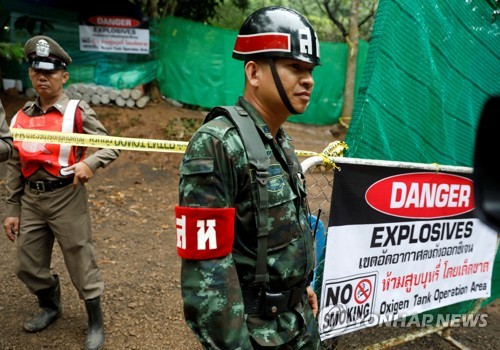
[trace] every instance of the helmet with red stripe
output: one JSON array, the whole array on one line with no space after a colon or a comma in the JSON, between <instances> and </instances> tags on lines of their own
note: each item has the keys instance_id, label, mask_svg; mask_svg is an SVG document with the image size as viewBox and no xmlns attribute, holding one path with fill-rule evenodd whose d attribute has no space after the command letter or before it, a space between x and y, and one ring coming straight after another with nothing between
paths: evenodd
<instances>
[{"instance_id":1,"label":"helmet with red stripe","mask_svg":"<svg viewBox=\"0 0 500 350\"><path fill-rule=\"evenodd\" d=\"M316 32L307 19L295 10L278 6L273 6L260 9L251 14L242 25L238 34L233 51L233 58L245 61L266 57L267 58L290 58L299 60L318 65L320 64L319 43Z\"/></svg>"}]
</instances>

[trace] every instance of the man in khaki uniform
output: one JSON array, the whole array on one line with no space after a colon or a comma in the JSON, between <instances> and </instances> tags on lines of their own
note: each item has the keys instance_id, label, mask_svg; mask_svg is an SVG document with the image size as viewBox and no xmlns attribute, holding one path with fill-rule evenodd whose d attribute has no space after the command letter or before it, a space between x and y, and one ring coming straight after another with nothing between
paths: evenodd
<instances>
[{"instance_id":1,"label":"man in khaki uniform","mask_svg":"<svg viewBox=\"0 0 500 350\"><path fill-rule=\"evenodd\" d=\"M119 150L101 149L85 158L85 148L74 146L14 140L14 151L8 163L6 185L8 193L6 203L5 231L9 240L17 242L16 274L38 298L41 311L25 322L24 327L27 332L41 331L61 315L59 275L52 273L50 264L54 240L58 241L72 282L78 292L80 299L84 300L88 316L88 328L85 350L101 349L104 345L104 328L100 300L104 287L103 277L96 262L92 240L91 224L85 185L99 168L107 166L119 156ZM11 119L11 128L107 135L107 131L97 118L95 113L85 101L70 100L62 90L63 85L70 78L66 68L71 62L71 58L57 42L46 36L35 36L26 42L24 50L29 62L29 77L38 95L34 102L29 102Z\"/></svg>"},{"instance_id":2,"label":"man in khaki uniform","mask_svg":"<svg viewBox=\"0 0 500 350\"><path fill-rule=\"evenodd\" d=\"M6 161L10 156L12 152L12 137L5 118L5 111L0 100L0 162Z\"/></svg>"}]
</instances>

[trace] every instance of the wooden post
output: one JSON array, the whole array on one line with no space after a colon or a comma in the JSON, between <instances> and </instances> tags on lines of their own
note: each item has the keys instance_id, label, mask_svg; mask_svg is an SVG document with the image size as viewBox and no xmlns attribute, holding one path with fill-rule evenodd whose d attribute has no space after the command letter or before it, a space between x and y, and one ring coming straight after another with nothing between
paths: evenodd
<instances>
[{"instance_id":1,"label":"wooden post","mask_svg":"<svg viewBox=\"0 0 500 350\"><path fill-rule=\"evenodd\" d=\"M124 107L126 103L126 100L124 99L120 96L118 96L115 101L116 105L120 107Z\"/></svg>"},{"instance_id":2,"label":"wooden post","mask_svg":"<svg viewBox=\"0 0 500 350\"><path fill-rule=\"evenodd\" d=\"M107 93L101 95L101 103L105 105L106 105L110 103L110 99L109 94L105 94Z\"/></svg>"},{"instance_id":3,"label":"wooden post","mask_svg":"<svg viewBox=\"0 0 500 350\"><path fill-rule=\"evenodd\" d=\"M110 100L115 101L120 95L118 90L113 89L109 92L108 96L109 95Z\"/></svg>"},{"instance_id":4,"label":"wooden post","mask_svg":"<svg viewBox=\"0 0 500 350\"><path fill-rule=\"evenodd\" d=\"M91 102L93 105L97 105L101 104L101 96L97 94L95 94L91 96Z\"/></svg>"},{"instance_id":5,"label":"wooden post","mask_svg":"<svg viewBox=\"0 0 500 350\"><path fill-rule=\"evenodd\" d=\"M131 90L129 89L122 89L120 92L120 96L124 99L126 100L127 99L131 96L130 95Z\"/></svg>"},{"instance_id":6,"label":"wooden post","mask_svg":"<svg viewBox=\"0 0 500 350\"><path fill-rule=\"evenodd\" d=\"M133 100L137 100L142 97L143 93L140 89L133 89L130 94L130 96Z\"/></svg>"},{"instance_id":7,"label":"wooden post","mask_svg":"<svg viewBox=\"0 0 500 350\"><path fill-rule=\"evenodd\" d=\"M134 99L130 98L129 97L126 101L126 106L130 108L135 107L135 103L136 101Z\"/></svg>"},{"instance_id":8,"label":"wooden post","mask_svg":"<svg viewBox=\"0 0 500 350\"><path fill-rule=\"evenodd\" d=\"M139 108L144 108L149 101L150 100L149 96L145 95L147 96L143 96L136 101L136 106Z\"/></svg>"}]
</instances>

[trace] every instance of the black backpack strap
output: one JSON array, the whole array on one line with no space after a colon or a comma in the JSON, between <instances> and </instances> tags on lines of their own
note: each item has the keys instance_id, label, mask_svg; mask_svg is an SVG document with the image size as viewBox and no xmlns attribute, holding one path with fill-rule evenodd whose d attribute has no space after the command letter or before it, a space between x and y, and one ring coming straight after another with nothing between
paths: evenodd
<instances>
[{"instance_id":1,"label":"black backpack strap","mask_svg":"<svg viewBox=\"0 0 500 350\"><path fill-rule=\"evenodd\" d=\"M269 167L269 161L265 147L263 142L255 142L261 139L256 126L254 122L245 110L238 106L222 106L213 108L206 117L204 124L220 115L226 115L231 119L237 128L244 145L250 165L250 174L252 185L252 196L257 208L255 213L257 226L257 249L255 279L254 283L260 285L265 284L269 282L269 275L267 269L267 258L268 236L269 234L267 225L268 221L268 199L267 184L269 177L268 169Z\"/></svg>"}]
</instances>

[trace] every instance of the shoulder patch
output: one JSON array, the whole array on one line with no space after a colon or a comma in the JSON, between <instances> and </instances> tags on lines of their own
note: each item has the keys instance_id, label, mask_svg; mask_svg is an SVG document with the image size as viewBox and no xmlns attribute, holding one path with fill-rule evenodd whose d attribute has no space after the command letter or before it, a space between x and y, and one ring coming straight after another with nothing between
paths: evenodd
<instances>
[{"instance_id":1,"label":"shoulder patch","mask_svg":"<svg viewBox=\"0 0 500 350\"><path fill-rule=\"evenodd\" d=\"M175 206L177 244L177 251L179 256L185 259L202 260L206 260L224 257L231 253L234 240L234 232L235 208L209 208L187 207Z\"/></svg>"}]
</instances>

